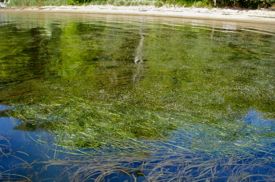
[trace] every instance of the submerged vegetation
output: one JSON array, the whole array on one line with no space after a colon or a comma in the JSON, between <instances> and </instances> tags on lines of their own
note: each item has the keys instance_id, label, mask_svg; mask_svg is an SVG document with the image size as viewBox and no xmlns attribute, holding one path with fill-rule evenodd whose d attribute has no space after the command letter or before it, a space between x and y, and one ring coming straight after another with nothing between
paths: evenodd
<instances>
[{"instance_id":1,"label":"submerged vegetation","mask_svg":"<svg viewBox=\"0 0 275 182\"><path fill-rule=\"evenodd\" d=\"M16 128L23 130L36 130L41 129L54 133L58 144L69 147L103 147L107 146L122 147L138 145L140 139L151 141L169 139L171 133L194 123L203 124L202 128L211 128L210 132L218 131L216 140L227 141L236 141L243 137L242 126L242 120L251 108L264 113L264 117L274 118L274 77L274 57L271 53L274 47L274 34L257 34L250 32L242 31L229 34L221 29L210 29L206 27L198 27L194 28L190 25L179 25L174 27L164 24L145 24L141 22L134 24L105 22L99 19L93 22L87 23L70 21L59 24L42 24L42 27L26 27L13 24L0 27L2 40L0 45L1 77L0 101L15 108L9 112L11 116L21 119L23 123ZM6 52L7 48L16 46L13 52ZM134 62L137 56L142 62ZM273 136L272 132L268 132L267 136Z\"/></svg>"},{"instance_id":2,"label":"submerged vegetation","mask_svg":"<svg viewBox=\"0 0 275 182\"><path fill-rule=\"evenodd\" d=\"M105 16L101 17L84 15L74 16L68 15L60 16L40 14L3 14L0 20L0 159L0 181L41 181L45 180L60 181L106 181L110 179L117 181L227 181L272 181L274 177L275 97L274 91L275 75L274 68L275 33L269 30L261 32L253 28L243 28L233 23L204 25L194 22L176 23L172 21L154 19Z\"/></svg>"},{"instance_id":3,"label":"submerged vegetation","mask_svg":"<svg viewBox=\"0 0 275 182\"><path fill-rule=\"evenodd\" d=\"M56 5L65 5L88 4L101 4L124 5L154 5L159 6L168 5L185 6L208 7L212 6L216 7L232 7L251 8L255 9L256 8L267 8L271 6L275 1L273 0L11 0L10 3L11 6L29 6Z\"/></svg>"},{"instance_id":4,"label":"submerged vegetation","mask_svg":"<svg viewBox=\"0 0 275 182\"><path fill-rule=\"evenodd\" d=\"M37 105L24 106L18 107L13 115L14 116L21 119L25 122L18 126L17 129L29 130L42 129L52 132L54 132L57 137L57 143L64 146L85 147L93 147L108 146L129 148L133 148L139 143L134 140L139 139L153 140L154 139L164 139L173 128L174 130L177 123L173 120L165 117L153 112L145 111L130 106L126 106L122 103L118 104L99 104L78 98L62 98L66 100L60 102Z\"/></svg>"}]
</instances>

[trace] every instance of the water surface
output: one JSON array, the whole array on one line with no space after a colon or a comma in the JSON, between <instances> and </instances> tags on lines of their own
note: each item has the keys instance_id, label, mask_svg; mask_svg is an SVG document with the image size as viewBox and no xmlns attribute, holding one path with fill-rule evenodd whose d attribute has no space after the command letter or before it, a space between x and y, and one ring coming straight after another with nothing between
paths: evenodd
<instances>
[{"instance_id":1,"label":"water surface","mask_svg":"<svg viewBox=\"0 0 275 182\"><path fill-rule=\"evenodd\" d=\"M0 13L0 180L5 181L21 180L36 181L170 181L273 181L275 172L274 148L275 144L275 84L275 34L273 25L264 25L239 24L231 22L208 22L197 20L180 20L137 17L51 14Z\"/></svg>"}]
</instances>

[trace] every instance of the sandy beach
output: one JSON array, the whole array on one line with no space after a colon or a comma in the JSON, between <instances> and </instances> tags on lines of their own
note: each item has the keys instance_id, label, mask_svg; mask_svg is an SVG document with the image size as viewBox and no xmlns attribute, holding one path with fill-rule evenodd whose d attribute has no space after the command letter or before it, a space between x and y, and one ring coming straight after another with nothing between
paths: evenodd
<instances>
[{"instance_id":1,"label":"sandy beach","mask_svg":"<svg viewBox=\"0 0 275 182\"><path fill-rule=\"evenodd\" d=\"M13 8L4 8L0 9L0 12L5 12L9 11L18 12L52 12L56 13L60 12L65 13L72 13L105 14L109 14L139 16L169 17L180 18L188 18L196 19L215 20L230 21L247 22L251 22L266 23L275 24L275 11L267 10L246 10L224 9L214 8L210 9L206 8L195 8L173 7L165 7L143 6L123 6L101 5L91 5L89 6L51 6L35 7Z\"/></svg>"}]
</instances>

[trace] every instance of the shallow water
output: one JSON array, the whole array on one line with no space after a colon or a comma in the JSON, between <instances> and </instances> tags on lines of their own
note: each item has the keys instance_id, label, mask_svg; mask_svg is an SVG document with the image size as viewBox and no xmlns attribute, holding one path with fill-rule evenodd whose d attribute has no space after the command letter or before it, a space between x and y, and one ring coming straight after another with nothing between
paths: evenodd
<instances>
[{"instance_id":1,"label":"shallow water","mask_svg":"<svg viewBox=\"0 0 275 182\"><path fill-rule=\"evenodd\" d=\"M26 180L41 181L191 181L273 181L275 172L275 119L275 71L275 27L271 25L254 25L241 23L192 20L165 19L138 17L53 14L44 14L0 13L0 181Z\"/></svg>"}]
</instances>

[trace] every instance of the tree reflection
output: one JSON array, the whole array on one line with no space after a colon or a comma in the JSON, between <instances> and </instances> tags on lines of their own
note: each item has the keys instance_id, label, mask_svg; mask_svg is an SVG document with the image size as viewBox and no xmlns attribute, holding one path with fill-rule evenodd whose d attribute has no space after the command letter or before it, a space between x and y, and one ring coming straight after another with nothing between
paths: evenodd
<instances>
[{"instance_id":1,"label":"tree reflection","mask_svg":"<svg viewBox=\"0 0 275 182\"><path fill-rule=\"evenodd\" d=\"M229 121L233 123L244 115L252 107L262 112L269 117L274 117L274 90L272 86L274 82L274 36L234 30L230 33L225 33L224 30L201 27L195 27L188 24L174 27L163 24L152 24L141 23L132 25L124 22L118 26L114 23L101 21L69 21L54 23L39 21L38 25L27 26L12 24L5 25L0 27L0 70L0 102L16 106L13 115L25 121L19 128L44 129L55 133L60 136L60 144L76 146L98 146L112 143L115 138L118 144L127 139L158 139L167 137L171 131L187 120L191 122L205 123L220 128L219 122ZM180 117L176 120L172 120L176 116Z\"/></svg>"}]
</instances>

